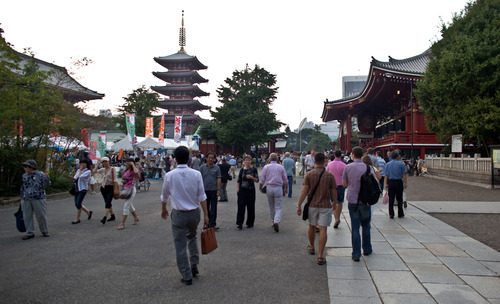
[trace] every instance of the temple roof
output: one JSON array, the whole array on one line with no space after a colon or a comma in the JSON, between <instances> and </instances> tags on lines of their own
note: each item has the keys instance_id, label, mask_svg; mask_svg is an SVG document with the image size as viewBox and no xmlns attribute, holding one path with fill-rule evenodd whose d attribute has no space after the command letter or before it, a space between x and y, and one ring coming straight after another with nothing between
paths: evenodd
<instances>
[{"instance_id":1,"label":"temple roof","mask_svg":"<svg viewBox=\"0 0 500 304\"><path fill-rule=\"evenodd\" d=\"M50 85L59 88L63 90L63 97L66 101L76 103L74 102L93 100L98 99L102 99L105 95L89 89L77 82L74 78L70 76L66 68L56 65L16 51L20 58L19 65L21 72L29 61L33 59L39 68L39 71L52 72L52 74L47 78L45 82Z\"/></svg>"},{"instance_id":2,"label":"temple roof","mask_svg":"<svg viewBox=\"0 0 500 304\"><path fill-rule=\"evenodd\" d=\"M406 73L417 74L421 76L425 73L427 66L430 60L431 50L430 48L424 52L420 54L406 59L398 60L393 58L389 56L389 61L385 62L379 61L372 57L372 66L387 69L392 71Z\"/></svg>"},{"instance_id":3,"label":"temple roof","mask_svg":"<svg viewBox=\"0 0 500 304\"><path fill-rule=\"evenodd\" d=\"M379 61L372 57L368 78L362 91L358 94L344 98L332 101L325 100L322 116L322 120L325 121L344 119L348 113L355 114L358 112L366 111L370 104L377 102L380 104L378 108L383 109L378 112L393 111L392 103L396 100L399 100L404 94L406 99L410 91L410 83L420 79L424 74L431 55L431 50L429 49L420 54L406 59L398 60L390 57L388 62ZM394 92L401 92L402 95L398 95L394 95ZM356 112L352 109L358 109Z\"/></svg>"},{"instance_id":4,"label":"temple roof","mask_svg":"<svg viewBox=\"0 0 500 304\"><path fill-rule=\"evenodd\" d=\"M168 69L172 64L176 63L187 62L191 62L193 65L192 69L195 70L200 70L207 69L208 67L204 65L198 60L196 56L192 56L187 54L183 52L178 52L168 56L156 57L154 57L154 60L161 65Z\"/></svg>"},{"instance_id":5,"label":"temple roof","mask_svg":"<svg viewBox=\"0 0 500 304\"><path fill-rule=\"evenodd\" d=\"M166 82L171 83L171 78L176 77L187 77L192 80L190 81L193 83L204 83L208 82L208 80L199 75L197 71L170 71L166 72L153 72L153 75L158 78Z\"/></svg>"},{"instance_id":6,"label":"temple roof","mask_svg":"<svg viewBox=\"0 0 500 304\"><path fill-rule=\"evenodd\" d=\"M168 85L166 86L151 86L151 89L163 95L169 96L174 92L187 92L188 95L193 97L198 96L206 96L210 95L209 93L205 92L195 85L185 86L180 86Z\"/></svg>"}]
</instances>

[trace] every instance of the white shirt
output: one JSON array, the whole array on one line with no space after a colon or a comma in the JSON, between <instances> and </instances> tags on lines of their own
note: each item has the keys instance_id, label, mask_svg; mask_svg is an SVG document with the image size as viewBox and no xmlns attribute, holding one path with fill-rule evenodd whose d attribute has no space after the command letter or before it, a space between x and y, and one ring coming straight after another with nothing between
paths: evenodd
<instances>
[{"instance_id":1,"label":"white shirt","mask_svg":"<svg viewBox=\"0 0 500 304\"><path fill-rule=\"evenodd\" d=\"M87 190L88 190L88 182L91 176L91 172L89 169L85 169L84 168L83 173L79 168L74 177L76 180L78 177L78 191Z\"/></svg>"},{"instance_id":2,"label":"white shirt","mask_svg":"<svg viewBox=\"0 0 500 304\"><path fill-rule=\"evenodd\" d=\"M172 208L176 210L187 211L195 210L199 207L199 203L206 200L206 196L203 184L203 180L200 172L190 168L185 164L178 165L174 170L167 173L164 180L161 197L161 201L166 203L170 197Z\"/></svg>"}]
</instances>

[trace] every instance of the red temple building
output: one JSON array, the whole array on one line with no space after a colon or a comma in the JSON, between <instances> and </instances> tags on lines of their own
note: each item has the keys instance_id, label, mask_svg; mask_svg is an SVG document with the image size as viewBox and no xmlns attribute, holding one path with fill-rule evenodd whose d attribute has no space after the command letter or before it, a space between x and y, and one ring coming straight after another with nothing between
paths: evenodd
<instances>
[{"instance_id":1,"label":"red temple building","mask_svg":"<svg viewBox=\"0 0 500 304\"><path fill-rule=\"evenodd\" d=\"M156 57L153 59L169 71L163 72L153 72L154 76L166 82L165 86L152 86L151 89L169 98L161 99L161 108L168 110L168 112L165 116L165 131L169 138L173 138L174 132L174 124L175 116L182 116L182 135L190 135L194 133L193 126L203 118L194 113L197 111L210 109L210 107L202 104L196 98L210 95L209 93L202 91L196 84L209 82L209 81L198 74L198 70L204 70L208 68L200 62L197 57L188 55L184 49L186 38L184 24L184 12L182 18L182 26L180 30L179 44L182 48L176 53L168 56Z\"/></svg>"},{"instance_id":2,"label":"red temple building","mask_svg":"<svg viewBox=\"0 0 500 304\"><path fill-rule=\"evenodd\" d=\"M390 57L388 62L379 61L372 57L368 78L364 88L359 94L335 101L325 101L322 116L324 122L336 120L340 123L339 149L345 152L350 152L352 148L352 118L357 118L359 131L358 136L360 146L365 150L369 147L384 151L398 149L407 157L418 157L425 158L425 154L439 154L444 145L438 142L435 133L431 133L426 127L424 114L415 97L413 92L425 72L431 54L430 49L419 55L401 60L397 60Z\"/></svg>"}]
</instances>

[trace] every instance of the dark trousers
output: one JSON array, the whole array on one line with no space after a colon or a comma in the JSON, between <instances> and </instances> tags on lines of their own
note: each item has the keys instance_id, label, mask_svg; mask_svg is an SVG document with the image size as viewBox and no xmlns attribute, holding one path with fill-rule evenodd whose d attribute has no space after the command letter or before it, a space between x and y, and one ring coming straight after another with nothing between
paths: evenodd
<instances>
[{"instance_id":1,"label":"dark trousers","mask_svg":"<svg viewBox=\"0 0 500 304\"><path fill-rule=\"evenodd\" d=\"M389 207L389 214L392 218L394 215L394 204L395 198L398 202L398 215L399 217L404 216L403 203L403 189L404 191L403 181L401 180L388 179L388 185Z\"/></svg>"},{"instance_id":2,"label":"dark trousers","mask_svg":"<svg viewBox=\"0 0 500 304\"><path fill-rule=\"evenodd\" d=\"M109 209L112 207L113 193L113 185L106 185L103 189L101 186L101 193L103 198L105 202L105 209Z\"/></svg>"},{"instance_id":3,"label":"dark trousers","mask_svg":"<svg viewBox=\"0 0 500 304\"><path fill-rule=\"evenodd\" d=\"M245 214L245 208L247 211L247 218L246 225L250 227L254 225L255 217L255 204L256 196L255 189L247 189L241 187L238 196L238 203L237 218L236 225L243 225Z\"/></svg>"},{"instance_id":4,"label":"dark trousers","mask_svg":"<svg viewBox=\"0 0 500 304\"><path fill-rule=\"evenodd\" d=\"M214 227L216 226L217 212L217 190L205 190L205 191L207 198L207 208L208 210L210 227Z\"/></svg>"}]
</instances>

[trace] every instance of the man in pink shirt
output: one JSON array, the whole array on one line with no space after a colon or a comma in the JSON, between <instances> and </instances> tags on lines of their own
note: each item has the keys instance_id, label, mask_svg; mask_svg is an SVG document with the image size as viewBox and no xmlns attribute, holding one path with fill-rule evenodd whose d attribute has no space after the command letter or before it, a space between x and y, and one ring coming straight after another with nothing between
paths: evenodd
<instances>
[{"instance_id":1,"label":"man in pink shirt","mask_svg":"<svg viewBox=\"0 0 500 304\"><path fill-rule=\"evenodd\" d=\"M346 165L342 160L342 153L339 149L334 152L335 159L327 165L327 171L331 172L334 176L337 187L337 206L334 212L335 223L334 224L334 228L338 228L340 221L340 215L342 211L343 204L345 192L345 189L342 184L342 177L344 169Z\"/></svg>"},{"instance_id":2,"label":"man in pink shirt","mask_svg":"<svg viewBox=\"0 0 500 304\"><path fill-rule=\"evenodd\" d=\"M275 153L270 153L270 163L263 167L262 176L260 182L259 189L263 194L263 185L266 184L266 192L270 209L271 218L273 222L273 227L275 232L279 232L279 225L282 215L282 202L283 194L288 194L288 179L285 168L278 163L278 155ZM285 186L284 193L282 186Z\"/></svg>"}]
</instances>

